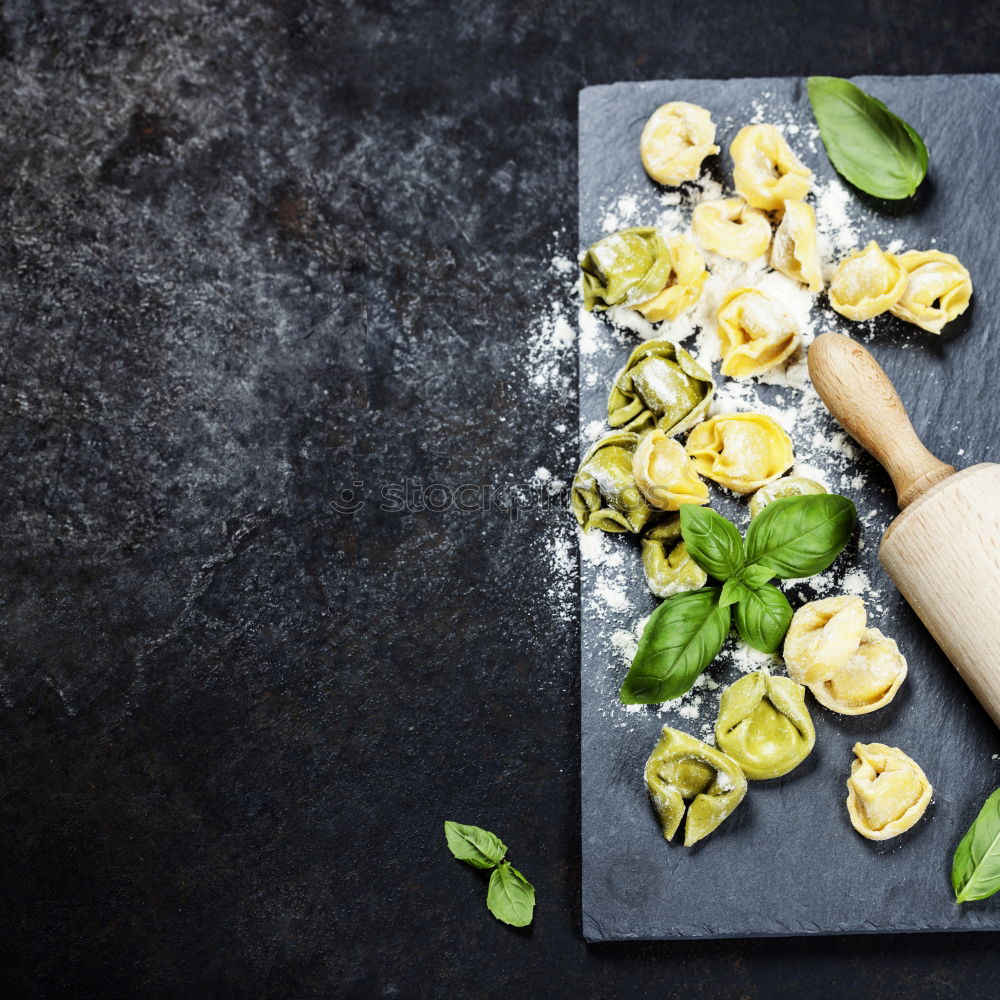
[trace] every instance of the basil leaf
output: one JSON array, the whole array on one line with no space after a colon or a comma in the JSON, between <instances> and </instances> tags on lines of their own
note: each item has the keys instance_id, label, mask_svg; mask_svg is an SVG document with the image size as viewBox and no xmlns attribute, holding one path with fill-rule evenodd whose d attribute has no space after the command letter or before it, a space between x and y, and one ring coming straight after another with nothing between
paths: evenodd
<instances>
[{"instance_id":1,"label":"basil leaf","mask_svg":"<svg viewBox=\"0 0 1000 1000\"><path fill-rule=\"evenodd\" d=\"M836 494L823 494L781 498L772 502L751 523L746 537L747 564L764 566L770 569L773 575L782 578L806 577L823 571L831 565L851 537L857 518L855 505L850 499Z\"/></svg>"},{"instance_id":2,"label":"basil leaf","mask_svg":"<svg viewBox=\"0 0 1000 1000\"><path fill-rule=\"evenodd\" d=\"M748 596L737 605L735 618L736 628L743 641L761 652L772 653L779 648L788 630L793 614L790 604L784 594L774 586L769 584L748 592Z\"/></svg>"},{"instance_id":3,"label":"basil leaf","mask_svg":"<svg viewBox=\"0 0 1000 1000\"><path fill-rule=\"evenodd\" d=\"M743 582L749 589L754 590L758 589L771 580L775 575L769 566L761 565L749 565L740 571L737 578Z\"/></svg>"},{"instance_id":4,"label":"basil leaf","mask_svg":"<svg viewBox=\"0 0 1000 1000\"><path fill-rule=\"evenodd\" d=\"M728 520L710 509L692 504L683 504L680 510L680 521L682 534L688 553L700 567L717 580L724 581L735 575L742 566L744 559L743 541L738 529Z\"/></svg>"},{"instance_id":5,"label":"basil leaf","mask_svg":"<svg viewBox=\"0 0 1000 1000\"><path fill-rule=\"evenodd\" d=\"M496 835L477 826L465 825L450 821L445 821L444 826L448 846L455 857L477 868L484 869L492 868L501 862L507 853L507 847Z\"/></svg>"},{"instance_id":6,"label":"basil leaf","mask_svg":"<svg viewBox=\"0 0 1000 1000\"><path fill-rule=\"evenodd\" d=\"M690 690L694 682L720 651L730 629L730 610L719 605L720 591L719 587L710 587L677 595L663 602L654 612L645 626L634 658L621 690L620 697L623 704L655 704L678 697Z\"/></svg>"},{"instance_id":7,"label":"basil leaf","mask_svg":"<svg viewBox=\"0 0 1000 1000\"><path fill-rule=\"evenodd\" d=\"M1000 890L1000 788L988 797L979 814L957 846L953 860L952 881L957 903L985 899Z\"/></svg>"},{"instance_id":8,"label":"basil leaf","mask_svg":"<svg viewBox=\"0 0 1000 1000\"><path fill-rule=\"evenodd\" d=\"M725 581L721 590L719 602L720 607L728 607L740 601L744 600L747 595L751 593L751 589L743 581L739 575Z\"/></svg>"},{"instance_id":9,"label":"basil leaf","mask_svg":"<svg viewBox=\"0 0 1000 1000\"><path fill-rule=\"evenodd\" d=\"M488 889L487 906L491 913L499 920L510 925L520 927L528 925L532 919L535 902L535 889L522 874L511 866L509 862L504 862L491 873Z\"/></svg>"},{"instance_id":10,"label":"basil leaf","mask_svg":"<svg viewBox=\"0 0 1000 1000\"><path fill-rule=\"evenodd\" d=\"M833 77L809 77L807 85L809 97L826 151L835 169L852 184L868 194L885 199L903 199L913 194L925 177L928 165L928 153L925 145L914 129L891 111L881 102L845 79Z\"/></svg>"}]
</instances>

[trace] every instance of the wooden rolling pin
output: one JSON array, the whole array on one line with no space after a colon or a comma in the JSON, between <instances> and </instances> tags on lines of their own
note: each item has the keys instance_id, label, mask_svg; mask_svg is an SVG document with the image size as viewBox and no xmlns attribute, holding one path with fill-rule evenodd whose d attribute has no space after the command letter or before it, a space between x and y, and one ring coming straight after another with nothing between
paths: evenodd
<instances>
[{"instance_id":1,"label":"wooden rolling pin","mask_svg":"<svg viewBox=\"0 0 1000 1000\"><path fill-rule=\"evenodd\" d=\"M864 347L845 336L829 333L817 337L808 350L808 366L814 386L832 414L846 430L880 462L892 478L902 513L891 523L881 542L879 561L996 724L1000 727L1000 464L979 464L959 472L933 455L920 443L899 397L883 369Z\"/></svg>"}]
</instances>

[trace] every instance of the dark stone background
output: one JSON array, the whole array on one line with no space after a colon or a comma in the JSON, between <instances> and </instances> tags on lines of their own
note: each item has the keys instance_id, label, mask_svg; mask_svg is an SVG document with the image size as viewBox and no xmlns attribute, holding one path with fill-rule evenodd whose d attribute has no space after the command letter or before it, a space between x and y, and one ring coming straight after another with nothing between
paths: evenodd
<instances>
[{"instance_id":1,"label":"dark stone background","mask_svg":"<svg viewBox=\"0 0 1000 1000\"><path fill-rule=\"evenodd\" d=\"M559 997L994 996L1000 966L995 935L584 946L579 917L578 622L555 613L543 548L555 514L382 513L371 499L389 482L524 482L538 465L571 473L576 400L532 391L519 374L540 303L561 291L547 261L575 251L576 93L584 84L660 77L996 71L1000 16L992 3L604 3L573 0L453 3L22 3L0 7L0 453L3 457L0 799L4 891L0 900L0 993L5 997ZM534 928L518 933L485 913L483 877L448 858L439 824L451 817L497 830L540 895ZM345 487L367 504L351 517L333 509Z\"/></svg>"}]
</instances>

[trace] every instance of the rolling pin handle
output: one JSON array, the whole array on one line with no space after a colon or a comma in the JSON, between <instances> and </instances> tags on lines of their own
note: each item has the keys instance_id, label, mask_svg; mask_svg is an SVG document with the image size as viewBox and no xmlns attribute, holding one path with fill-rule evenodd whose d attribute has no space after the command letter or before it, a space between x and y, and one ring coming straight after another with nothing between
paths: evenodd
<instances>
[{"instance_id":1,"label":"rolling pin handle","mask_svg":"<svg viewBox=\"0 0 1000 1000\"><path fill-rule=\"evenodd\" d=\"M808 349L808 366L811 379L819 395L833 416L888 472L896 489L899 508L903 509L937 483L954 474L955 468L942 462L923 446L915 431L899 396L882 367L863 346L844 335L825 333L815 339Z\"/></svg>"}]
</instances>

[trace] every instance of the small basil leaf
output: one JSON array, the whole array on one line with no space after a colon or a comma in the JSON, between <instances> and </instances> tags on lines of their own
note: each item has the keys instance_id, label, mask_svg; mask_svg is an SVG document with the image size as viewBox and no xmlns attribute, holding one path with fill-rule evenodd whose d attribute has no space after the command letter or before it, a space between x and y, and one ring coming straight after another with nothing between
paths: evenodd
<instances>
[{"instance_id":1,"label":"small basil leaf","mask_svg":"<svg viewBox=\"0 0 1000 1000\"><path fill-rule=\"evenodd\" d=\"M728 607L744 599L751 591L739 576L726 580L722 587L719 602L720 607Z\"/></svg>"},{"instance_id":2,"label":"small basil leaf","mask_svg":"<svg viewBox=\"0 0 1000 1000\"><path fill-rule=\"evenodd\" d=\"M785 637L793 615L792 610L784 594L773 585L766 585L752 592L736 606L735 621L738 633L747 644L764 653L773 653L778 649Z\"/></svg>"},{"instance_id":3,"label":"small basil leaf","mask_svg":"<svg viewBox=\"0 0 1000 1000\"><path fill-rule=\"evenodd\" d=\"M881 102L845 79L833 77L809 77L808 93L824 145L835 169L853 185L874 196L889 199L903 199L913 194L926 175L928 163L927 147L914 129L891 111Z\"/></svg>"},{"instance_id":4,"label":"small basil leaf","mask_svg":"<svg viewBox=\"0 0 1000 1000\"><path fill-rule=\"evenodd\" d=\"M978 815L956 848L952 871L952 882L957 903L985 899L1000 890L1000 788L989 796Z\"/></svg>"},{"instance_id":5,"label":"small basil leaf","mask_svg":"<svg viewBox=\"0 0 1000 1000\"><path fill-rule=\"evenodd\" d=\"M850 499L836 494L825 494L781 498L770 503L759 516L751 522L746 539L747 565L756 564L768 567L774 576L785 578L807 577L823 571L831 565L851 537L857 518L855 505Z\"/></svg>"},{"instance_id":6,"label":"small basil leaf","mask_svg":"<svg viewBox=\"0 0 1000 1000\"><path fill-rule=\"evenodd\" d=\"M692 504L684 504L680 511L680 521L682 534L689 556L711 576L723 581L735 575L743 564L744 554L743 541L737 528L728 520L710 509Z\"/></svg>"},{"instance_id":7,"label":"small basil leaf","mask_svg":"<svg viewBox=\"0 0 1000 1000\"><path fill-rule=\"evenodd\" d=\"M487 897L487 906L492 914L499 920L510 925L522 927L531 923L535 902L535 889L528 880L508 862L504 862L492 872L489 883Z\"/></svg>"},{"instance_id":8,"label":"small basil leaf","mask_svg":"<svg viewBox=\"0 0 1000 1000\"><path fill-rule=\"evenodd\" d=\"M737 576L749 589L754 590L759 588L770 581L775 575L769 566L761 565L750 565L743 568Z\"/></svg>"},{"instance_id":9,"label":"small basil leaf","mask_svg":"<svg viewBox=\"0 0 1000 1000\"><path fill-rule=\"evenodd\" d=\"M676 698L690 690L695 680L719 653L730 629L730 609L719 605L720 587L709 587L675 596L665 601L655 610L643 630L634 659L621 689L620 698L623 704L655 704Z\"/></svg>"},{"instance_id":10,"label":"small basil leaf","mask_svg":"<svg viewBox=\"0 0 1000 1000\"><path fill-rule=\"evenodd\" d=\"M496 835L479 827L461 824L451 821L445 821L444 826L448 847L456 858L480 869L489 869L500 863L507 853L507 847Z\"/></svg>"}]
</instances>

